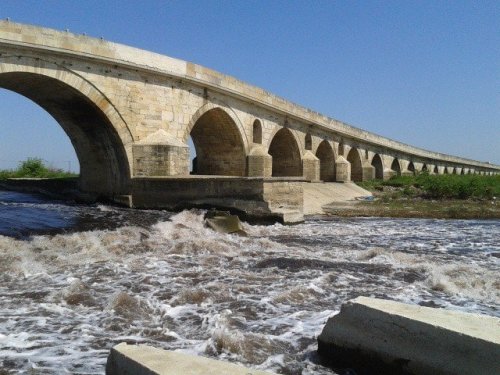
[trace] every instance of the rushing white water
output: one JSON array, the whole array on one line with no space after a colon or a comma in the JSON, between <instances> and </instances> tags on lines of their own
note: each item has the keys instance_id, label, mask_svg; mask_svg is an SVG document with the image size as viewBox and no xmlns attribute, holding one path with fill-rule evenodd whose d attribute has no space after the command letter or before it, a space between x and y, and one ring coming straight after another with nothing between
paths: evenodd
<instances>
[{"instance_id":1,"label":"rushing white water","mask_svg":"<svg viewBox=\"0 0 500 375\"><path fill-rule=\"evenodd\" d=\"M341 219L308 222L297 226L271 226L245 225L248 237L218 234L204 227L202 211L185 211L174 215L156 216L157 224L137 225L127 222L114 229L78 231L19 238L0 236L0 373L43 374L102 374L109 349L118 342L146 343L159 347L223 359L284 374L334 374L333 370L321 366L316 355L316 339L328 317L336 313L343 302L360 295L388 298L401 301L499 316L500 225L498 221L420 220L384 219ZM96 207L95 212L114 212L124 216L124 211L108 207Z\"/></svg>"}]
</instances>

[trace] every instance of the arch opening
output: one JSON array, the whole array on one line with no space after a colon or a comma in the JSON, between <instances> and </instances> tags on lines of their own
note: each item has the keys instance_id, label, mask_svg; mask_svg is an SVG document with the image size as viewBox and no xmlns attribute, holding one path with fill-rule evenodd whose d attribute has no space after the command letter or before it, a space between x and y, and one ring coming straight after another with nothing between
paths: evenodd
<instances>
[{"instance_id":1,"label":"arch opening","mask_svg":"<svg viewBox=\"0 0 500 375\"><path fill-rule=\"evenodd\" d=\"M245 150L242 138L237 126L231 117L222 108L213 108L202 115L196 122L191 130L190 135L195 151L196 156L194 159L192 173L199 175L243 176L245 176L246 168L246 157Z\"/></svg>"},{"instance_id":2,"label":"arch opening","mask_svg":"<svg viewBox=\"0 0 500 375\"><path fill-rule=\"evenodd\" d=\"M307 133L305 137L305 149L308 150L312 150L312 137L310 133Z\"/></svg>"},{"instance_id":3,"label":"arch opening","mask_svg":"<svg viewBox=\"0 0 500 375\"><path fill-rule=\"evenodd\" d=\"M338 148L338 155L344 157L345 157L344 153L345 149L344 144L343 142L340 142Z\"/></svg>"},{"instance_id":4,"label":"arch opening","mask_svg":"<svg viewBox=\"0 0 500 375\"><path fill-rule=\"evenodd\" d=\"M391 164L391 169L396 172L396 176L401 176L401 169L399 161L396 157Z\"/></svg>"},{"instance_id":5,"label":"arch opening","mask_svg":"<svg viewBox=\"0 0 500 375\"><path fill-rule=\"evenodd\" d=\"M375 177L376 179L380 179L382 180L384 176L383 165L382 160L379 154L375 154L375 155L372 160L371 164L375 169Z\"/></svg>"},{"instance_id":6,"label":"arch opening","mask_svg":"<svg viewBox=\"0 0 500 375\"><path fill-rule=\"evenodd\" d=\"M293 176L302 176L302 162L298 145L293 135L289 129L283 128L276 133L271 142L268 152L272 157L272 177Z\"/></svg>"},{"instance_id":7,"label":"arch opening","mask_svg":"<svg viewBox=\"0 0 500 375\"><path fill-rule=\"evenodd\" d=\"M363 173L361 157L360 157L358 149L354 146L349 152L347 157L347 161L349 161L351 165L351 180L355 182L359 182L363 181Z\"/></svg>"},{"instance_id":8,"label":"arch opening","mask_svg":"<svg viewBox=\"0 0 500 375\"><path fill-rule=\"evenodd\" d=\"M253 143L260 144L262 144L262 125L260 121L261 120L256 119L253 123Z\"/></svg>"},{"instance_id":9,"label":"arch opening","mask_svg":"<svg viewBox=\"0 0 500 375\"><path fill-rule=\"evenodd\" d=\"M426 164L424 163L422 167L422 170L420 171L424 172L428 172L428 168Z\"/></svg>"},{"instance_id":10,"label":"arch opening","mask_svg":"<svg viewBox=\"0 0 500 375\"><path fill-rule=\"evenodd\" d=\"M439 169L437 165L434 167L434 169L433 173L435 174L439 174Z\"/></svg>"},{"instance_id":11,"label":"arch opening","mask_svg":"<svg viewBox=\"0 0 500 375\"><path fill-rule=\"evenodd\" d=\"M316 156L320 161L320 179L327 182L335 181L335 158L334 154L333 149L327 140L323 140L318 147L316 152Z\"/></svg>"},{"instance_id":12,"label":"arch opening","mask_svg":"<svg viewBox=\"0 0 500 375\"><path fill-rule=\"evenodd\" d=\"M409 162L411 163L409 163L407 168L408 170L408 171L412 172L413 175L417 174L415 172L415 167L412 161Z\"/></svg>"},{"instance_id":13,"label":"arch opening","mask_svg":"<svg viewBox=\"0 0 500 375\"><path fill-rule=\"evenodd\" d=\"M130 176L130 168L124 145L112 123L98 106L84 94L68 84L58 79L37 73L21 72L6 72L0 74L0 87L12 91L25 97L37 104L53 117L68 136L74 149L80 165L80 171L79 186L84 191L109 196L126 193Z\"/></svg>"}]
</instances>

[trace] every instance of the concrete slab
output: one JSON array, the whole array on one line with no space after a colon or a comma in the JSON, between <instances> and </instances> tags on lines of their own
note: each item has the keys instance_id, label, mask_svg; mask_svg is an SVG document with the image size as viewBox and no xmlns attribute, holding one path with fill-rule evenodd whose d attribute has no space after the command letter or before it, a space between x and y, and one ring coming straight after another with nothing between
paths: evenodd
<instances>
[{"instance_id":1,"label":"concrete slab","mask_svg":"<svg viewBox=\"0 0 500 375\"><path fill-rule=\"evenodd\" d=\"M382 369L384 374L469 374L496 375L500 374L500 319L488 316L410 305L386 300L364 297L359 297L344 304L339 314L329 319L318 339L318 351L323 358L334 366L359 368L376 367Z\"/></svg>"},{"instance_id":2,"label":"concrete slab","mask_svg":"<svg viewBox=\"0 0 500 375\"><path fill-rule=\"evenodd\" d=\"M106 375L273 375L272 373L250 369L242 366L197 356L189 355L183 353L168 351L144 345L129 345L125 343L120 343L111 349L106 366Z\"/></svg>"},{"instance_id":3,"label":"concrete slab","mask_svg":"<svg viewBox=\"0 0 500 375\"><path fill-rule=\"evenodd\" d=\"M370 196L373 194L353 183L339 183L335 182L327 183L315 183L303 182L304 200L304 215L311 215L324 214L325 212L321 207L334 202L343 202L354 201L357 197L366 196Z\"/></svg>"}]
</instances>

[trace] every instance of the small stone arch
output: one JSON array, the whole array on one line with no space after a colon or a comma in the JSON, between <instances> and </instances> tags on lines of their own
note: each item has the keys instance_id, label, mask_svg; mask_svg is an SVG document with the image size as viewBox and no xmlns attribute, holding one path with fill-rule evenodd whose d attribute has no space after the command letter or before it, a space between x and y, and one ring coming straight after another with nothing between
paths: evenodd
<instances>
[{"instance_id":1,"label":"small stone arch","mask_svg":"<svg viewBox=\"0 0 500 375\"><path fill-rule=\"evenodd\" d=\"M241 133L233 119L225 110L219 107L215 107L203 113L197 120L192 127L190 134L196 151L196 167L192 170L199 175L243 176L246 174L246 157L245 146L242 138Z\"/></svg>"},{"instance_id":2,"label":"small stone arch","mask_svg":"<svg viewBox=\"0 0 500 375\"><path fill-rule=\"evenodd\" d=\"M461 175L465 175L465 168L462 168L461 171L460 175L461 173Z\"/></svg>"},{"instance_id":3,"label":"small stone arch","mask_svg":"<svg viewBox=\"0 0 500 375\"><path fill-rule=\"evenodd\" d=\"M357 147L352 147L347 156L347 161L350 162L351 168L351 180L355 182L359 182L363 181L363 174L362 161L359 150Z\"/></svg>"},{"instance_id":4,"label":"small stone arch","mask_svg":"<svg viewBox=\"0 0 500 375\"><path fill-rule=\"evenodd\" d=\"M341 156L345 157L344 152L345 150L344 143L341 141L338 146L338 155Z\"/></svg>"},{"instance_id":5,"label":"small stone arch","mask_svg":"<svg viewBox=\"0 0 500 375\"><path fill-rule=\"evenodd\" d=\"M334 150L330 144L327 140L323 140L319 145L316 152L316 156L320 162L320 179L326 182L335 181L335 161Z\"/></svg>"},{"instance_id":6,"label":"small stone arch","mask_svg":"<svg viewBox=\"0 0 500 375\"><path fill-rule=\"evenodd\" d=\"M255 119L253 123L253 133L252 131L253 139L253 143L258 144L262 144L262 124L260 120L259 119Z\"/></svg>"},{"instance_id":7,"label":"small stone arch","mask_svg":"<svg viewBox=\"0 0 500 375\"><path fill-rule=\"evenodd\" d=\"M270 144L268 152L272 157L272 177L295 176L302 176L302 160L299 146L293 133L287 128L280 128L274 135Z\"/></svg>"},{"instance_id":8,"label":"small stone arch","mask_svg":"<svg viewBox=\"0 0 500 375\"><path fill-rule=\"evenodd\" d=\"M305 150L312 150L312 137L310 133L308 132L305 136Z\"/></svg>"},{"instance_id":9,"label":"small stone arch","mask_svg":"<svg viewBox=\"0 0 500 375\"><path fill-rule=\"evenodd\" d=\"M456 175L457 174L457 170L456 167L453 167L452 172L452 174Z\"/></svg>"},{"instance_id":10,"label":"small stone arch","mask_svg":"<svg viewBox=\"0 0 500 375\"><path fill-rule=\"evenodd\" d=\"M382 159L379 154L375 154L372 160L371 164L375 169L375 178L378 179L382 180L384 177L384 168Z\"/></svg>"},{"instance_id":11,"label":"small stone arch","mask_svg":"<svg viewBox=\"0 0 500 375\"><path fill-rule=\"evenodd\" d=\"M428 169L427 164L424 163L422 167L422 170L420 171L424 172L428 172Z\"/></svg>"},{"instance_id":12,"label":"small stone arch","mask_svg":"<svg viewBox=\"0 0 500 375\"><path fill-rule=\"evenodd\" d=\"M401 176L401 166L399 162L398 158L394 158L394 159L391 165L391 169L396 172L397 177L398 176Z\"/></svg>"},{"instance_id":13,"label":"small stone arch","mask_svg":"<svg viewBox=\"0 0 500 375\"><path fill-rule=\"evenodd\" d=\"M435 174L439 174L439 169L437 165L435 165L434 168L433 173Z\"/></svg>"}]
</instances>

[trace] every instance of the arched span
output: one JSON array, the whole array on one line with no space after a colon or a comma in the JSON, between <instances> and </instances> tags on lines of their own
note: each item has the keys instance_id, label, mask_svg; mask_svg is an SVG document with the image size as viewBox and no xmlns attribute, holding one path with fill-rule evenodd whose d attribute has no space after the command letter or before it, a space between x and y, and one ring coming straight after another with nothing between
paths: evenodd
<instances>
[{"instance_id":1,"label":"arched span","mask_svg":"<svg viewBox=\"0 0 500 375\"><path fill-rule=\"evenodd\" d=\"M320 162L320 179L326 182L335 180L335 160L333 148L327 140L323 140L319 145L316 152L316 156Z\"/></svg>"},{"instance_id":2,"label":"arched span","mask_svg":"<svg viewBox=\"0 0 500 375\"><path fill-rule=\"evenodd\" d=\"M225 112L226 118L232 119L232 122L239 133L239 136L243 144L244 150L247 155L250 149L250 144L246 133L244 127L236 114L232 109L227 106L223 104L219 105L212 103L206 103L195 112L192 117L188 125L185 130L183 138L184 142L187 143L192 130L200 118L206 113L214 109L218 109Z\"/></svg>"},{"instance_id":3,"label":"arched span","mask_svg":"<svg viewBox=\"0 0 500 375\"><path fill-rule=\"evenodd\" d=\"M433 173L435 174L439 174L439 169L437 165L434 167Z\"/></svg>"},{"instance_id":4,"label":"arched span","mask_svg":"<svg viewBox=\"0 0 500 375\"><path fill-rule=\"evenodd\" d=\"M401 176L401 167L398 159L396 158L395 157L391 165L391 169L395 172L396 172L396 176Z\"/></svg>"},{"instance_id":5,"label":"arched span","mask_svg":"<svg viewBox=\"0 0 500 375\"><path fill-rule=\"evenodd\" d=\"M356 147L353 147L349 152L347 158L347 162L348 160L351 164L351 180L355 182L359 182L363 181L363 173L361 157L359 151Z\"/></svg>"},{"instance_id":6,"label":"arched span","mask_svg":"<svg viewBox=\"0 0 500 375\"><path fill-rule=\"evenodd\" d=\"M372 160L371 164L375 169L375 177L376 179L380 179L382 180L384 176L384 168L382 159L379 154L375 154Z\"/></svg>"},{"instance_id":7,"label":"arched span","mask_svg":"<svg viewBox=\"0 0 500 375\"><path fill-rule=\"evenodd\" d=\"M424 163L422 167L422 171L421 169L422 172L426 172L427 174L428 170L427 164Z\"/></svg>"},{"instance_id":8,"label":"arched span","mask_svg":"<svg viewBox=\"0 0 500 375\"><path fill-rule=\"evenodd\" d=\"M246 172L246 156L245 147L239 129L229 114L221 108L217 107L206 112L200 117L196 121L190 133L196 152L196 174L201 175L241 176L245 176Z\"/></svg>"},{"instance_id":9,"label":"arched span","mask_svg":"<svg viewBox=\"0 0 500 375\"><path fill-rule=\"evenodd\" d=\"M80 164L80 188L85 191L110 197L114 195L127 193L130 176L129 154L131 153L132 137L126 125L107 98L92 85L76 74L55 64L29 58L22 57L11 63L9 58L0 58L0 87L15 92L28 98L42 107L56 120L66 133L73 145Z\"/></svg>"},{"instance_id":10,"label":"arched span","mask_svg":"<svg viewBox=\"0 0 500 375\"><path fill-rule=\"evenodd\" d=\"M285 176L302 176L302 161L299 147L294 136L290 130L286 128L281 128L274 136L269 147L268 153L272 156L272 177Z\"/></svg>"}]
</instances>

